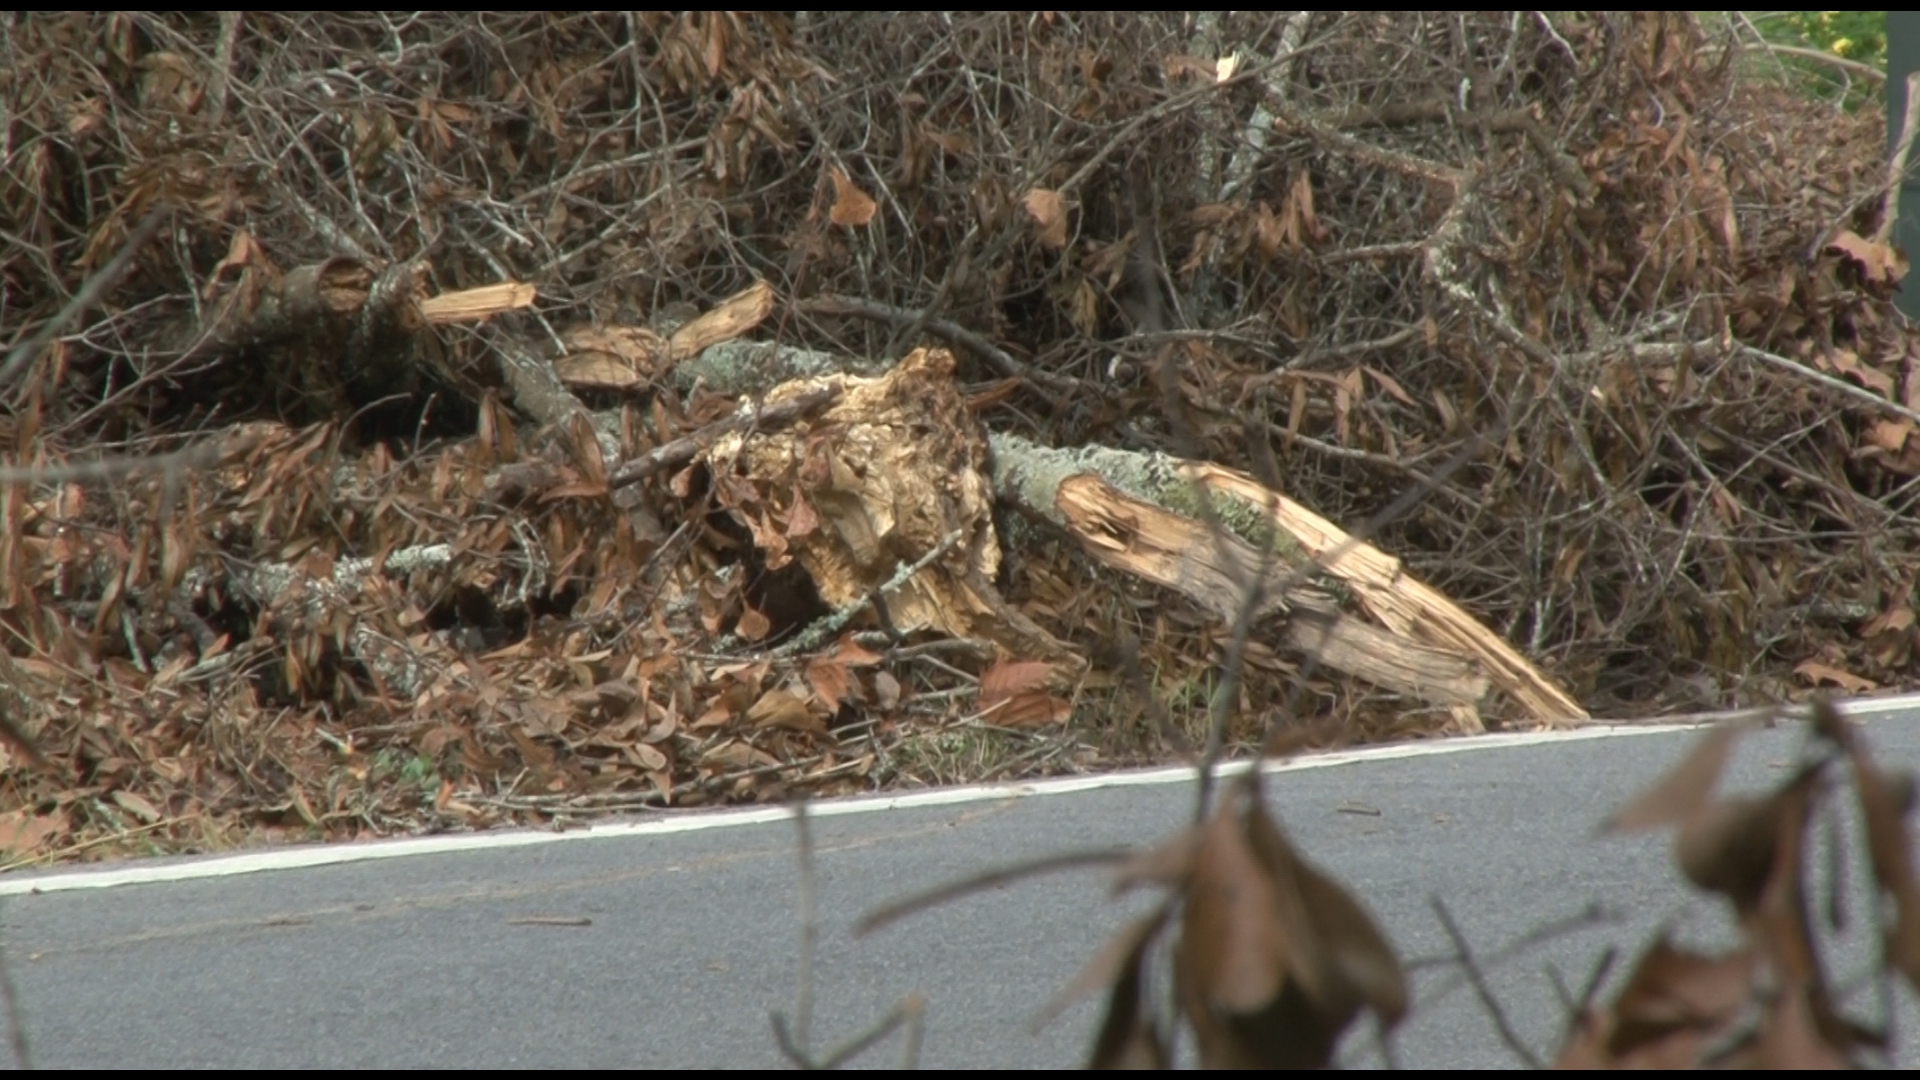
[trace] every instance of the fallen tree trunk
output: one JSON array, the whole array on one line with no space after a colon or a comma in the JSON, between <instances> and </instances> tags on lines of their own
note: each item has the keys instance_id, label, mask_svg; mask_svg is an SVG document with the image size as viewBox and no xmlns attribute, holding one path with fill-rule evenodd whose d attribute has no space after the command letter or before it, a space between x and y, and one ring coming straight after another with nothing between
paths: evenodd
<instances>
[{"instance_id":1,"label":"fallen tree trunk","mask_svg":"<svg viewBox=\"0 0 1920 1080\"><path fill-rule=\"evenodd\" d=\"M1062 524L1097 562L1183 593L1228 622L1234 620L1263 561L1259 551L1234 535L1130 497L1090 473L1069 477L1059 485L1055 503ZM1298 587L1280 593L1281 573L1268 572L1266 594L1255 615L1289 611L1284 631L1288 644L1332 667L1396 692L1449 706L1473 705L1486 695L1489 681L1473 662L1455 652L1427 647L1339 613L1336 600L1324 591Z\"/></svg>"},{"instance_id":2,"label":"fallen tree trunk","mask_svg":"<svg viewBox=\"0 0 1920 1080\"><path fill-rule=\"evenodd\" d=\"M1398 560L1351 536L1311 511L1232 470L1151 454L1097 447L1063 450L1043 447L1010 434L992 435L995 495L1046 519L1070 533L1099 562L1177 590L1225 618L1232 618L1266 551L1270 586L1307 572L1348 587L1361 608L1384 624L1390 634L1323 610L1289 628L1289 642L1303 649L1321 649L1322 662L1380 685L1454 707L1457 721L1471 730L1481 726L1473 706L1489 682L1514 700L1532 721L1559 726L1587 719L1584 708L1491 631L1436 590L1406 574ZM1204 498L1222 527L1214 529L1201 522Z\"/></svg>"},{"instance_id":3,"label":"fallen tree trunk","mask_svg":"<svg viewBox=\"0 0 1920 1080\"><path fill-rule=\"evenodd\" d=\"M1192 475L1214 492L1266 508L1274 523L1284 530L1324 568L1352 588L1361 605L1394 631L1470 655L1484 665L1495 686L1521 704L1533 719L1558 726L1588 720L1590 715L1576 700L1501 638L1434 588L1406 573L1400 560L1364 542L1352 540L1347 533L1302 505L1269 491L1248 476L1210 464L1191 465Z\"/></svg>"}]
</instances>

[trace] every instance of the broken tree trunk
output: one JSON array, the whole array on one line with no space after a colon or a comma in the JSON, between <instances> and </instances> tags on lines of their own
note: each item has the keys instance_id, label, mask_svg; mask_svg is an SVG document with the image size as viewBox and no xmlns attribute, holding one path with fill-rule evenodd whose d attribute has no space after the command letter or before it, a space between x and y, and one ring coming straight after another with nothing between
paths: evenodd
<instances>
[{"instance_id":1,"label":"broken tree trunk","mask_svg":"<svg viewBox=\"0 0 1920 1080\"><path fill-rule=\"evenodd\" d=\"M1512 698L1534 722L1562 725L1587 719L1586 710L1500 638L1440 593L1406 574L1397 560L1350 536L1323 518L1232 470L1157 455L1095 447L1057 451L1011 435L995 434L992 438L995 495L1065 529L1097 561L1181 592L1224 618L1232 618L1266 551L1270 586L1306 572L1344 585L1364 611L1386 625L1389 634L1334 612L1311 588L1275 597L1271 604L1305 610L1290 623L1289 640L1300 649L1321 649L1322 662L1380 685L1450 706L1464 728L1480 727L1473 706L1489 682ZM1220 529L1204 525L1208 503Z\"/></svg>"},{"instance_id":2,"label":"broken tree trunk","mask_svg":"<svg viewBox=\"0 0 1920 1080\"><path fill-rule=\"evenodd\" d=\"M1015 657L1049 661L1065 677L1085 671L1084 659L1004 601L991 582L1001 559L984 468L987 444L951 376L954 359L945 349L920 349L874 379L849 376L784 382L767 393L763 412L776 415L811 399L827 406L817 419L797 419L785 428L721 435L706 453L716 501L749 529L771 570L797 559L826 603L838 611L869 604L897 632L931 630L953 637L990 639ZM921 567L901 578L902 567Z\"/></svg>"},{"instance_id":3,"label":"broken tree trunk","mask_svg":"<svg viewBox=\"0 0 1920 1080\"><path fill-rule=\"evenodd\" d=\"M1347 533L1302 505L1267 490L1250 476L1209 464L1192 465L1192 475L1212 491L1266 509L1272 520L1329 572L1352 588L1361 606L1394 631L1472 656L1484 665L1494 685L1523 706L1534 720L1563 726L1590 719L1586 709L1509 644L1437 590L1407 573L1399 560L1362 541L1353 540Z\"/></svg>"},{"instance_id":4,"label":"broken tree trunk","mask_svg":"<svg viewBox=\"0 0 1920 1080\"><path fill-rule=\"evenodd\" d=\"M1092 474L1079 474L1061 481L1054 504L1062 524L1098 562L1184 593L1230 623L1237 617L1249 584L1260 571L1262 554L1245 540L1127 495ZM1288 643L1302 652L1319 655L1323 663L1402 694L1452 706L1473 705L1487 693L1488 681L1472 661L1455 653L1426 647L1338 612L1336 599L1322 590L1295 587L1284 593L1269 588L1254 612L1256 617L1282 610L1291 612L1285 626ZM1271 555L1268 581L1274 584L1291 569Z\"/></svg>"},{"instance_id":5,"label":"broken tree trunk","mask_svg":"<svg viewBox=\"0 0 1920 1080\"><path fill-rule=\"evenodd\" d=\"M198 320L188 320L174 331L175 345L186 356L216 359L251 353L293 376L318 415L339 417L369 403L418 390L421 366L434 354L420 349L432 325L479 320L533 303L534 287L511 282L429 297L430 265L422 258L380 267L358 258L339 256L281 273L242 231L215 273L219 296L209 295Z\"/></svg>"}]
</instances>

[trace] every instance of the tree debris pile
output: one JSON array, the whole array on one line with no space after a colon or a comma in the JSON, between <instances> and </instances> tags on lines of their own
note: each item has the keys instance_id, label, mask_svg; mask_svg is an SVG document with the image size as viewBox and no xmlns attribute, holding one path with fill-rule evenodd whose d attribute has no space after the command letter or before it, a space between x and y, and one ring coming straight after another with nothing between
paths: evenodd
<instances>
[{"instance_id":1,"label":"tree debris pile","mask_svg":"<svg viewBox=\"0 0 1920 1080\"><path fill-rule=\"evenodd\" d=\"M1402 683L1305 676L1355 739L1533 719L1556 700L1613 711L1910 682L1919 558L1908 518L1920 457L1913 343L1886 303L1902 258L1889 249L1883 126L1736 76L1741 41L1710 40L1685 15L1300 13L95 13L11 14L0 31L0 465L0 709L46 751L46 770L9 761L0 843L15 855L222 844L255 827L341 835L571 817L611 809L1083 769L1166 754L1227 708L1231 746L1252 747L1312 654L1368 656L1334 621L1272 617L1237 644L1224 605L1125 579L1057 535L987 515L980 430L1036 448L1168 454L1357 528L1410 488L1433 488L1418 508L1367 538L1506 639L1503 659L1406 651ZM833 394L939 356L956 379L920 379L919 420L852 458L806 440L835 424ZM911 552L863 548L855 523L884 509L882 455L945 486ZM1233 699L1215 703L1217 659L1244 655Z\"/></svg>"}]
</instances>

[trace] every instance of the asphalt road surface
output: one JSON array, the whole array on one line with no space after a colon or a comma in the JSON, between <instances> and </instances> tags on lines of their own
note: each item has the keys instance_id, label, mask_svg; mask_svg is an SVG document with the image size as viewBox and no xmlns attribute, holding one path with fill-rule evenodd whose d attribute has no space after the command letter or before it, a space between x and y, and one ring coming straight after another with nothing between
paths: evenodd
<instances>
[{"instance_id":1,"label":"asphalt road surface","mask_svg":"<svg viewBox=\"0 0 1920 1080\"><path fill-rule=\"evenodd\" d=\"M794 1009L798 947L794 829L776 811L667 817L566 835L510 834L271 852L218 859L124 863L83 872L0 878L0 925L35 1064L49 1067L406 1068L779 1066L768 1015ZM1451 954L1430 898L1442 897L1481 956L1598 904L1615 917L1492 964L1492 987L1520 1038L1546 1057L1557 1047L1562 1015L1547 967L1577 988L1610 943L1632 947L1664 920L1703 945L1728 940L1717 905L1690 899L1670 869L1662 838L1596 838L1594 825L1688 748L1694 733L1642 729L1568 737L1501 737L1304 759L1270 778L1270 801L1300 846L1364 898L1410 962ZM1055 851L1150 843L1191 814L1192 784L1164 773L1079 783L820 805L814 823L822 928L813 1022L816 1048L853 1035L913 990L927 999L921 1064L932 1067L1048 1067L1078 1062L1098 1017L1089 1002L1032 1035L1027 1022L1138 903L1110 902L1097 872L1060 874L968 897L855 941L846 927L870 907L954 877ZM1400 1062L1425 1067L1514 1066L1483 1007L1445 965L1416 968L1417 1010L1398 1038ZM1857 712L1883 762L1920 768L1920 702ZM1750 788L1780 777L1803 735L1797 722L1746 740L1728 786ZM1911 1065L1920 1024L1907 998L1897 1028ZM898 1040L879 1045L857 1063L896 1066ZM1867 953L1852 949L1838 976L1858 973ZM1378 1063L1357 1043L1352 1064Z\"/></svg>"}]
</instances>

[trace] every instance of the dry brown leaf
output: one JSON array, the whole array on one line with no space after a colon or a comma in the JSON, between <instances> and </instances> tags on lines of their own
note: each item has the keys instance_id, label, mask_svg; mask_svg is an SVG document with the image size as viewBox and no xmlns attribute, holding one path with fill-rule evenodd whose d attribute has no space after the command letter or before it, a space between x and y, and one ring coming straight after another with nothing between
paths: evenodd
<instances>
[{"instance_id":1,"label":"dry brown leaf","mask_svg":"<svg viewBox=\"0 0 1920 1080\"><path fill-rule=\"evenodd\" d=\"M849 696L852 680L846 664L821 656L812 660L807 665L806 678L818 702L830 710L838 707L841 702Z\"/></svg>"},{"instance_id":2,"label":"dry brown leaf","mask_svg":"<svg viewBox=\"0 0 1920 1080\"><path fill-rule=\"evenodd\" d=\"M211 300L214 296L219 279L226 270L234 268L244 269L256 264L271 268L271 264L266 259L258 244L247 230L241 229L235 231L230 241L228 253L214 266L202 295L203 300Z\"/></svg>"},{"instance_id":3,"label":"dry brown leaf","mask_svg":"<svg viewBox=\"0 0 1920 1080\"><path fill-rule=\"evenodd\" d=\"M1194 862L1200 847L1203 832L1196 827L1182 830L1150 848L1134 853L1114 871L1113 891L1117 894L1143 884L1182 888L1193 873Z\"/></svg>"},{"instance_id":4,"label":"dry brown leaf","mask_svg":"<svg viewBox=\"0 0 1920 1080\"><path fill-rule=\"evenodd\" d=\"M1879 684L1867 678L1853 674L1837 667L1814 660L1807 660L1795 666L1794 672L1807 680L1809 684L1816 686L1829 683L1838 686L1850 694L1859 694L1879 688Z\"/></svg>"},{"instance_id":5,"label":"dry brown leaf","mask_svg":"<svg viewBox=\"0 0 1920 1080\"><path fill-rule=\"evenodd\" d=\"M29 806L0 815L0 849L16 860L39 851L50 841L67 832L70 828L65 807L44 815L36 815Z\"/></svg>"},{"instance_id":6,"label":"dry brown leaf","mask_svg":"<svg viewBox=\"0 0 1920 1080\"><path fill-rule=\"evenodd\" d=\"M771 628L771 623L767 616L749 606L744 609L742 614L736 623L735 632L740 638L750 642L756 642L764 638Z\"/></svg>"},{"instance_id":7,"label":"dry brown leaf","mask_svg":"<svg viewBox=\"0 0 1920 1080\"><path fill-rule=\"evenodd\" d=\"M998 661L980 675L979 688L980 703L984 707L1026 691L1044 687L1054 665L1043 661Z\"/></svg>"},{"instance_id":8,"label":"dry brown leaf","mask_svg":"<svg viewBox=\"0 0 1920 1080\"><path fill-rule=\"evenodd\" d=\"M1194 54L1177 53L1168 56L1161 62L1161 66L1169 80L1181 77L1189 77L1211 81L1215 81L1218 71L1217 61L1210 61Z\"/></svg>"},{"instance_id":9,"label":"dry brown leaf","mask_svg":"<svg viewBox=\"0 0 1920 1080\"><path fill-rule=\"evenodd\" d=\"M656 747L645 743L632 743L622 749L634 763L645 770L656 772L667 769L670 763L668 756Z\"/></svg>"},{"instance_id":10,"label":"dry brown leaf","mask_svg":"<svg viewBox=\"0 0 1920 1080\"><path fill-rule=\"evenodd\" d=\"M1812 704L1810 719L1813 731L1819 737L1827 740L1844 749L1853 750L1859 743L1852 725L1825 697L1816 697Z\"/></svg>"},{"instance_id":11,"label":"dry brown leaf","mask_svg":"<svg viewBox=\"0 0 1920 1080\"><path fill-rule=\"evenodd\" d=\"M1556 1063L1556 1068L1694 1068L1710 1040L1738 1018L1751 993L1756 956L1746 949L1717 957L1676 948L1664 934L1648 947L1610 1006L1593 1010L1573 1025Z\"/></svg>"},{"instance_id":12,"label":"dry brown leaf","mask_svg":"<svg viewBox=\"0 0 1920 1080\"><path fill-rule=\"evenodd\" d=\"M1718 956L1693 952L1676 946L1664 934L1646 949L1633 973L1616 998L1614 1008L1620 1019L1627 1025L1654 1027L1706 1025L1713 1028L1735 1019L1753 990L1751 980L1758 960L1752 951L1744 949Z\"/></svg>"},{"instance_id":13,"label":"dry brown leaf","mask_svg":"<svg viewBox=\"0 0 1920 1080\"><path fill-rule=\"evenodd\" d=\"M1304 958L1315 958L1323 971L1317 978L1303 981L1303 986L1319 986L1316 1010L1336 1040L1363 1007L1373 1012L1385 1028L1392 1029L1405 1017L1409 1007L1409 986L1396 953L1358 898L1293 850L1265 810L1257 803L1249 815L1249 830L1255 849L1272 868L1289 865L1290 873L1311 927L1308 937L1314 946L1297 954Z\"/></svg>"},{"instance_id":14,"label":"dry brown leaf","mask_svg":"<svg viewBox=\"0 0 1920 1080\"><path fill-rule=\"evenodd\" d=\"M1280 216L1283 224L1283 232L1287 234L1287 247L1296 250L1304 246L1306 241L1323 242L1328 236L1326 228L1319 220L1315 210L1311 180L1307 173L1301 172L1291 186L1281 208Z\"/></svg>"},{"instance_id":15,"label":"dry brown leaf","mask_svg":"<svg viewBox=\"0 0 1920 1080\"><path fill-rule=\"evenodd\" d=\"M647 772L647 779L659 793L662 801L671 805L674 787L672 772L664 770Z\"/></svg>"},{"instance_id":16,"label":"dry brown leaf","mask_svg":"<svg viewBox=\"0 0 1920 1080\"><path fill-rule=\"evenodd\" d=\"M1788 987L1777 995L1756 1034L1754 1068L1773 1070L1845 1070L1854 1066L1844 1050L1833 1046L1826 1039L1816 1018L1815 989L1804 986Z\"/></svg>"},{"instance_id":17,"label":"dry brown leaf","mask_svg":"<svg viewBox=\"0 0 1920 1080\"><path fill-rule=\"evenodd\" d=\"M1863 277L1870 282L1879 284L1897 281L1905 276L1906 260L1889 245L1862 237L1850 230L1843 230L1827 244L1827 249L1842 254L1857 264Z\"/></svg>"},{"instance_id":18,"label":"dry brown leaf","mask_svg":"<svg viewBox=\"0 0 1920 1080\"><path fill-rule=\"evenodd\" d=\"M736 705L729 694L717 695L709 701L707 706L688 726L690 731L698 731L723 725L731 721L737 712Z\"/></svg>"},{"instance_id":19,"label":"dry brown leaf","mask_svg":"<svg viewBox=\"0 0 1920 1080\"><path fill-rule=\"evenodd\" d=\"M1560 1052L1551 1066L1557 1070L1590 1070L1609 1069L1615 1067L1614 1059L1607 1049L1611 1033L1611 1017L1608 1011L1594 1007L1577 1016L1571 1021Z\"/></svg>"},{"instance_id":20,"label":"dry brown leaf","mask_svg":"<svg viewBox=\"0 0 1920 1080\"><path fill-rule=\"evenodd\" d=\"M1043 246L1053 250L1059 250L1065 246L1067 239L1067 219L1065 201L1057 191L1041 188L1029 190L1023 201L1024 207L1035 224L1038 236Z\"/></svg>"},{"instance_id":21,"label":"dry brown leaf","mask_svg":"<svg viewBox=\"0 0 1920 1080\"><path fill-rule=\"evenodd\" d=\"M1288 230L1284 228L1268 202L1260 201L1255 208L1253 226L1254 239L1264 257L1272 259L1284 248L1288 246L1292 238Z\"/></svg>"},{"instance_id":22,"label":"dry brown leaf","mask_svg":"<svg viewBox=\"0 0 1920 1080\"><path fill-rule=\"evenodd\" d=\"M1876 615L1865 623L1859 630L1859 637L1865 639L1884 634L1904 634L1913 629L1920 620L1912 608L1896 603L1896 605Z\"/></svg>"},{"instance_id":23,"label":"dry brown leaf","mask_svg":"<svg viewBox=\"0 0 1920 1080\"><path fill-rule=\"evenodd\" d=\"M853 183L843 169L832 167L829 174L835 189L835 200L828 216L834 224L847 227L858 227L867 225L877 213L877 202Z\"/></svg>"},{"instance_id":24,"label":"dry brown leaf","mask_svg":"<svg viewBox=\"0 0 1920 1080\"><path fill-rule=\"evenodd\" d=\"M1688 755L1614 815L1602 829L1608 832L1637 831L1679 824L1696 814L1710 799L1735 743L1751 727L1751 723L1729 720L1715 725L1695 745Z\"/></svg>"},{"instance_id":25,"label":"dry brown leaf","mask_svg":"<svg viewBox=\"0 0 1920 1080\"><path fill-rule=\"evenodd\" d=\"M1397 400L1411 409L1418 410L1418 405L1396 379L1371 366L1363 366L1363 370L1367 376L1371 378L1385 391Z\"/></svg>"},{"instance_id":26,"label":"dry brown leaf","mask_svg":"<svg viewBox=\"0 0 1920 1080\"><path fill-rule=\"evenodd\" d=\"M1177 955L1189 993L1188 1012L1255 1014L1277 999L1289 970L1293 951L1307 944L1296 937L1303 921L1255 854L1233 798L1225 798L1202 829L1188 882Z\"/></svg>"},{"instance_id":27,"label":"dry brown leaf","mask_svg":"<svg viewBox=\"0 0 1920 1080\"><path fill-rule=\"evenodd\" d=\"M1856 353L1847 349L1836 349L1819 357L1820 366L1854 377L1861 385L1890 400L1894 397L1894 383L1893 378L1867 363L1862 361Z\"/></svg>"},{"instance_id":28,"label":"dry brown leaf","mask_svg":"<svg viewBox=\"0 0 1920 1080\"><path fill-rule=\"evenodd\" d=\"M4 743L9 749L19 754L34 766L49 771L52 767L39 748L36 741L15 721L3 702L0 702L0 743Z\"/></svg>"},{"instance_id":29,"label":"dry brown leaf","mask_svg":"<svg viewBox=\"0 0 1920 1080\"><path fill-rule=\"evenodd\" d=\"M986 719L993 724L1006 727L1035 727L1064 722L1072 715L1072 705L1070 701L1052 696L1043 690L1022 692L1000 700L998 706L985 709Z\"/></svg>"},{"instance_id":30,"label":"dry brown leaf","mask_svg":"<svg viewBox=\"0 0 1920 1080\"><path fill-rule=\"evenodd\" d=\"M591 420L581 411L576 411L568 423L566 440L571 459L583 482L604 492L607 482L607 471L603 452Z\"/></svg>"},{"instance_id":31,"label":"dry brown leaf","mask_svg":"<svg viewBox=\"0 0 1920 1080\"><path fill-rule=\"evenodd\" d=\"M810 535L819 528L819 518L811 505L797 489L786 514L786 536L791 539L799 539Z\"/></svg>"},{"instance_id":32,"label":"dry brown leaf","mask_svg":"<svg viewBox=\"0 0 1920 1080\"><path fill-rule=\"evenodd\" d=\"M851 635L844 635L836 644L831 655L832 660L851 668L873 666L883 662L885 657L866 649L856 642Z\"/></svg>"},{"instance_id":33,"label":"dry brown leaf","mask_svg":"<svg viewBox=\"0 0 1920 1080\"><path fill-rule=\"evenodd\" d=\"M875 701L883 709L891 709L900 703L902 689L898 681L887 671L879 671L873 675Z\"/></svg>"},{"instance_id":34,"label":"dry brown leaf","mask_svg":"<svg viewBox=\"0 0 1920 1080\"><path fill-rule=\"evenodd\" d=\"M1780 818L1776 799L1769 797L1737 797L1716 801L1693 814L1676 835L1674 850L1676 861L1686 877L1700 888L1730 896L1742 910L1754 905L1771 874Z\"/></svg>"},{"instance_id":35,"label":"dry brown leaf","mask_svg":"<svg viewBox=\"0 0 1920 1080\"><path fill-rule=\"evenodd\" d=\"M778 727L818 734L825 734L825 722L810 710L803 699L785 689L772 689L762 695L747 712L747 719L756 728Z\"/></svg>"},{"instance_id":36,"label":"dry brown leaf","mask_svg":"<svg viewBox=\"0 0 1920 1080\"><path fill-rule=\"evenodd\" d=\"M161 819L162 813L146 798L134 792L122 789L114 791L111 796L114 802L144 823L150 824Z\"/></svg>"},{"instance_id":37,"label":"dry brown leaf","mask_svg":"<svg viewBox=\"0 0 1920 1080\"><path fill-rule=\"evenodd\" d=\"M1882 419L1871 422L1862 438L1863 442L1888 453L1897 454L1903 450L1915 429L1913 422L1905 419L1895 420Z\"/></svg>"},{"instance_id":38,"label":"dry brown leaf","mask_svg":"<svg viewBox=\"0 0 1920 1080\"><path fill-rule=\"evenodd\" d=\"M1167 1041L1159 1029L1146 999L1145 962L1152 939L1162 922L1164 913L1138 921L1111 940L1102 952L1113 950L1116 945L1129 944L1112 986L1107 1009L1089 1057L1088 1068L1161 1070L1171 1064ZM1090 966L1075 983L1087 978L1094 965Z\"/></svg>"},{"instance_id":39,"label":"dry brown leaf","mask_svg":"<svg viewBox=\"0 0 1920 1080\"><path fill-rule=\"evenodd\" d=\"M1803 767L1794 777L1771 795L1736 797L1719 800L1695 812L1681 827L1674 841L1674 857L1684 875L1700 888L1727 896L1742 913L1757 909L1780 864L1777 860L1786 841L1803 833L1813 790L1823 773L1819 762ZM1790 876L1797 871L1797 863L1780 873Z\"/></svg>"},{"instance_id":40,"label":"dry brown leaf","mask_svg":"<svg viewBox=\"0 0 1920 1080\"><path fill-rule=\"evenodd\" d=\"M765 752L743 741L735 739L724 742L708 749L700 755L702 763L720 765L738 769L776 767L781 763Z\"/></svg>"}]
</instances>

